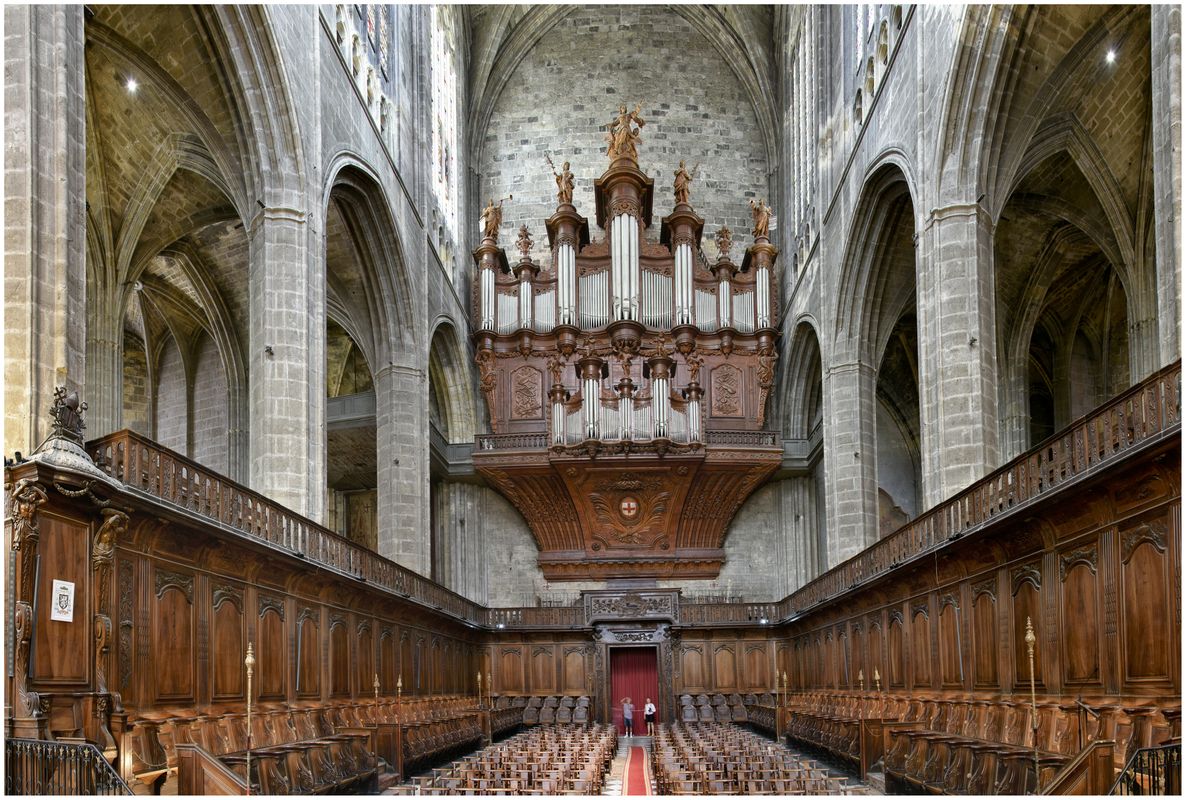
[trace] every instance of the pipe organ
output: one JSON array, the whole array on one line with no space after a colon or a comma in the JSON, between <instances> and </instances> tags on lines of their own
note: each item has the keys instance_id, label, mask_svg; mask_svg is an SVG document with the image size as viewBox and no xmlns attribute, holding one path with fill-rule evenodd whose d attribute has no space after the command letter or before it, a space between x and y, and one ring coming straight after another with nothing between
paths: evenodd
<instances>
[{"instance_id":1,"label":"pipe organ","mask_svg":"<svg viewBox=\"0 0 1186 800\"><path fill-rule=\"evenodd\" d=\"M603 233L593 241L588 221L571 202L572 173L555 174L560 193L554 214L544 222L551 247L550 264L535 264L530 254L533 243L527 225L519 228L517 262L511 265L497 238L502 206L487 206L485 236L473 253L478 268L473 295L477 360L493 433L479 437L474 467L524 514L537 540L541 568L549 581L639 577L715 577L722 565L724 536L737 507L781 464L781 437L764 429L766 400L773 383L776 331L772 277L778 250L767 239L768 207L754 204L754 240L739 266L732 259L732 233L723 226L716 234L719 257L709 266L700 248L704 225L690 201L691 174L682 166L676 171L673 209L661 222L658 240L651 238L654 181L639 169L636 148L641 117L624 109L610 125L609 167L594 183L596 225Z\"/></svg>"}]
</instances>

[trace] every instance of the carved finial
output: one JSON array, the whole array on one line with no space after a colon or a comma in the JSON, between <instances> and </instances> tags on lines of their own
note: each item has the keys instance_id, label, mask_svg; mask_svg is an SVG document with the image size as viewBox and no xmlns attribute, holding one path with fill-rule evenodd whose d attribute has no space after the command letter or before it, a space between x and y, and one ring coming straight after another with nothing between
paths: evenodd
<instances>
[{"instance_id":1,"label":"carved finial","mask_svg":"<svg viewBox=\"0 0 1186 800\"><path fill-rule=\"evenodd\" d=\"M728 259L732 244L732 236L731 231L727 226L723 226L716 232L715 239L719 254L719 258Z\"/></svg>"},{"instance_id":2,"label":"carved finial","mask_svg":"<svg viewBox=\"0 0 1186 800\"><path fill-rule=\"evenodd\" d=\"M521 255L521 260L528 261L530 251L534 244L526 224L522 224L519 229L517 241L516 245Z\"/></svg>"},{"instance_id":3,"label":"carved finial","mask_svg":"<svg viewBox=\"0 0 1186 800\"><path fill-rule=\"evenodd\" d=\"M53 437L66 438L80 445L84 444L83 431L85 427L81 413L87 410L87 404L79 401L79 397L76 391L69 391L64 387L56 387L54 394L54 402L50 410L53 420Z\"/></svg>"},{"instance_id":4,"label":"carved finial","mask_svg":"<svg viewBox=\"0 0 1186 800\"><path fill-rule=\"evenodd\" d=\"M755 239L768 239L769 235L769 226L772 209L761 199L755 202L751 197L749 203L754 223L753 234Z\"/></svg>"}]
</instances>

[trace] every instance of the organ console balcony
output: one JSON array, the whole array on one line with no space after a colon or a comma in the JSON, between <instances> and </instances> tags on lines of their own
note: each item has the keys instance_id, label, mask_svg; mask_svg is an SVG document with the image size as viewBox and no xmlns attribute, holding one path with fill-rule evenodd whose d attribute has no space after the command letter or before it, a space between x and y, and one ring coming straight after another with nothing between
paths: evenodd
<instances>
[{"instance_id":1,"label":"organ console balcony","mask_svg":"<svg viewBox=\"0 0 1186 800\"><path fill-rule=\"evenodd\" d=\"M658 242L646 235L651 228L655 182L639 168L637 152L642 117L623 108L609 127L609 167L594 183L596 225L605 233L595 241L572 200L573 179L568 163L556 174L557 208L546 224L552 263L537 265L530 256L533 240L526 224L520 228L513 267L497 241L503 205L490 201L483 213L485 235L473 254L477 267L474 296L476 360L493 433L479 438L474 467L524 514L538 542L540 566L549 581L621 577L716 577L723 562L725 530L739 506L781 463L781 443L775 431L764 431L766 400L773 384L777 319L773 311L773 268L779 251L769 242L769 206L751 201L755 237L739 267L732 259L732 233L723 226L716 232L718 259L709 267L700 249L705 222L691 206L692 173L681 163L674 179L675 206L662 220Z\"/></svg>"}]
</instances>

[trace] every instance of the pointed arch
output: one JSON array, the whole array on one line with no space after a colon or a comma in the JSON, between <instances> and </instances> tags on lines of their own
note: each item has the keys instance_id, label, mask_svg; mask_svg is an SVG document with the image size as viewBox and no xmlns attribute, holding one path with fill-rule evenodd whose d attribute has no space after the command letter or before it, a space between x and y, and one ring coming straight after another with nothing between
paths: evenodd
<instances>
[{"instance_id":1,"label":"pointed arch","mask_svg":"<svg viewBox=\"0 0 1186 800\"><path fill-rule=\"evenodd\" d=\"M429 349L429 378L446 430L441 432L449 443L464 443L473 441L477 432L477 426L474 395L467 365L466 349L453 322L445 317L439 320L435 326Z\"/></svg>"}]
</instances>

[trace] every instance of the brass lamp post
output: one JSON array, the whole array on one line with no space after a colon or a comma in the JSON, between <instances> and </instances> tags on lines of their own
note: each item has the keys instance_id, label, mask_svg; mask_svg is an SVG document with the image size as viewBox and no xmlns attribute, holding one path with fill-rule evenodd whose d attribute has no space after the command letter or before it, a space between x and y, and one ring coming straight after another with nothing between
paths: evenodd
<instances>
[{"instance_id":1,"label":"brass lamp post","mask_svg":"<svg viewBox=\"0 0 1186 800\"><path fill-rule=\"evenodd\" d=\"M256 661L253 650L253 644L249 641L244 663L246 668L246 705L247 727L246 774L247 795L251 795L251 774L250 761L252 742L252 727L251 723L252 709L252 679Z\"/></svg>"},{"instance_id":2,"label":"brass lamp post","mask_svg":"<svg viewBox=\"0 0 1186 800\"><path fill-rule=\"evenodd\" d=\"M379 700L380 688L380 681L379 676L377 672L375 672L373 682L374 695L376 702Z\"/></svg>"},{"instance_id":3,"label":"brass lamp post","mask_svg":"<svg viewBox=\"0 0 1186 800\"><path fill-rule=\"evenodd\" d=\"M477 674L477 688L478 706L480 710L483 706L482 687L482 673L479 671Z\"/></svg>"},{"instance_id":4,"label":"brass lamp post","mask_svg":"<svg viewBox=\"0 0 1186 800\"><path fill-rule=\"evenodd\" d=\"M1040 791L1039 753L1038 744L1038 719L1036 706L1035 669L1035 662L1034 658L1035 652L1036 636L1032 624L1032 619L1027 615L1025 641L1027 648L1029 662L1031 697L1031 725L1033 741L1033 754L1035 774L1035 792Z\"/></svg>"}]
</instances>

